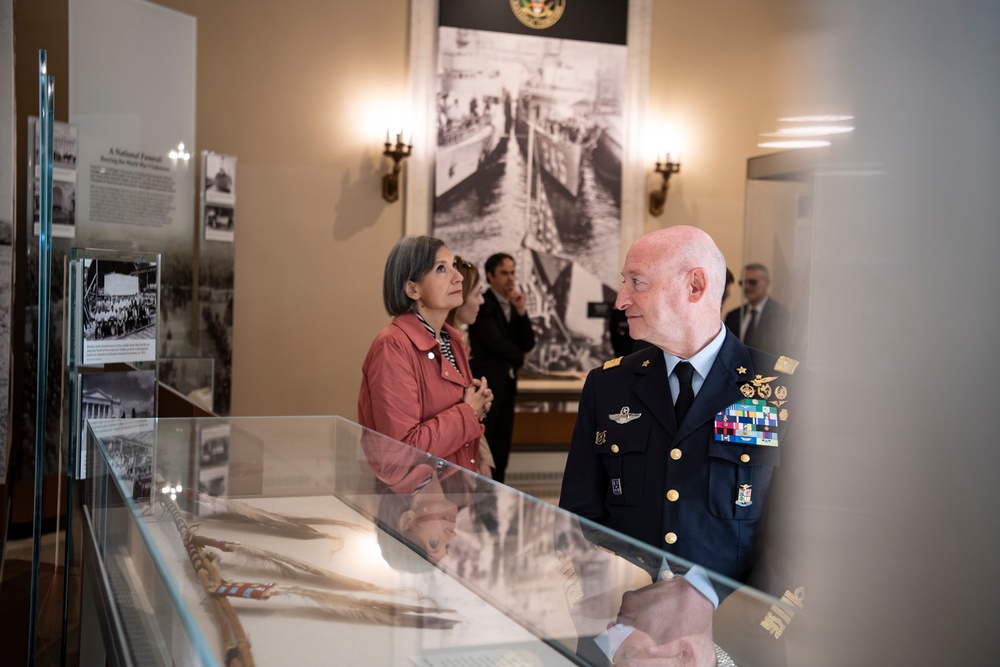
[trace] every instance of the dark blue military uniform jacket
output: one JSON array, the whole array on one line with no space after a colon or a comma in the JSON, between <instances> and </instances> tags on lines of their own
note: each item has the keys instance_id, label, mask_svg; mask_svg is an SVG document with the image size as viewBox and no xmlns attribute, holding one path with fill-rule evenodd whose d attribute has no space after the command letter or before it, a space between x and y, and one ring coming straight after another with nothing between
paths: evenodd
<instances>
[{"instance_id":1,"label":"dark blue military uniform jacket","mask_svg":"<svg viewBox=\"0 0 1000 667\"><path fill-rule=\"evenodd\" d=\"M584 386L562 486L560 507L740 582L746 582L755 563L770 485L789 446L786 426L790 403L789 380L797 362L748 348L728 331L718 356L681 425L676 424L664 356L657 347L646 348L592 370ZM738 422L725 410L742 401L744 411L767 412L767 419L754 425ZM777 445L746 444L747 440L767 441L776 434Z\"/></svg>"}]
</instances>

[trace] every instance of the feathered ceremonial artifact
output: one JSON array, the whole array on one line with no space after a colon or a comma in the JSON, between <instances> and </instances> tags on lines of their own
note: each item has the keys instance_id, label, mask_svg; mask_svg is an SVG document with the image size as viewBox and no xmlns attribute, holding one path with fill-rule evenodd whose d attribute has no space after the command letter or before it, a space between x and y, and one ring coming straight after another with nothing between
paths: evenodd
<instances>
[{"instance_id":1,"label":"feathered ceremonial artifact","mask_svg":"<svg viewBox=\"0 0 1000 667\"><path fill-rule=\"evenodd\" d=\"M165 488L162 478L157 474L157 492L159 503L171 516L180 535L200 583L207 594L209 605L218 622L222 636L227 667L254 667L249 641L228 598L235 597L251 600L267 600L279 596L304 599L325 615L338 620L430 629L449 629L460 621L439 614L454 614L455 610L443 608L433 604L410 604L387 600L357 597L299 586L267 582L235 582L223 578L215 556L205 551L206 547L233 554L245 564L271 569L287 576L309 575L321 578L325 584L335 589L374 594L394 595L401 592L333 572L278 552L246 546L234 541L220 540L197 534L197 526L190 526L184 518L173 493L160 491ZM299 538L330 537L316 530L314 535L302 529L312 527L296 523L304 519L293 519L261 510L244 503L227 502L202 494L192 494L200 506L212 508L214 518L230 518L262 524ZM357 526L346 522L335 522L342 525Z\"/></svg>"},{"instance_id":2,"label":"feathered ceremonial artifact","mask_svg":"<svg viewBox=\"0 0 1000 667\"><path fill-rule=\"evenodd\" d=\"M359 591L384 594L393 594L399 592L381 587L369 582L336 573L284 554L265 549L247 546L237 542L216 539L196 534L197 527L192 525L190 539L200 546L209 547L233 554L244 564L279 573L286 576L312 575L321 579L333 589Z\"/></svg>"},{"instance_id":3,"label":"feathered ceremonial artifact","mask_svg":"<svg viewBox=\"0 0 1000 667\"><path fill-rule=\"evenodd\" d=\"M218 623L225 652L225 664L229 667L254 667L254 663L250 650L250 643L234 610L225 596L215 595L214 590L223 580L212 559L205 553L203 548L191 539L191 534L172 494L159 492L163 485L163 480L157 475L156 493L161 504L171 516L180 535L199 582L208 595L209 606Z\"/></svg>"},{"instance_id":4,"label":"feathered ceremonial artifact","mask_svg":"<svg viewBox=\"0 0 1000 667\"><path fill-rule=\"evenodd\" d=\"M429 614L456 613L452 610L433 606L413 605L390 601L357 598L345 595L296 586L290 586L273 583L232 582L223 580L212 592L217 595L250 599L267 600L277 596L290 596L303 598L313 603L325 614L340 620L406 627L415 627L435 629L448 629L457 624L458 620Z\"/></svg>"},{"instance_id":5,"label":"feathered ceremonial artifact","mask_svg":"<svg viewBox=\"0 0 1000 667\"><path fill-rule=\"evenodd\" d=\"M318 524L337 525L361 530L362 527L350 522L318 517L297 517L271 512L239 501L214 497L200 492L188 490L189 497L197 503L200 516L254 524L282 534L300 539L316 539L323 538L341 540L339 536L330 535L317 530L308 524Z\"/></svg>"}]
</instances>

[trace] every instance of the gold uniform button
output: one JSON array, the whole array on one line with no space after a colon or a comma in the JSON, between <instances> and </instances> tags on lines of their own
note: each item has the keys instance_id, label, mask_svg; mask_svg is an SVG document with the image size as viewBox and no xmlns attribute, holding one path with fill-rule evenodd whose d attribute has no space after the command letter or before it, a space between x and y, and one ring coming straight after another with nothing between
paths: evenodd
<instances>
[{"instance_id":1,"label":"gold uniform button","mask_svg":"<svg viewBox=\"0 0 1000 667\"><path fill-rule=\"evenodd\" d=\"M679 494L676 490L672 489L667 492L666 497L670 502L676 502L679 498Z\"/></svg>"},{"instance_id":2,"label":"gold uniform button","mask_svg":"<svg viewBox=\"0 0 1000 667\"><path fill-rule=\"evenodd\" d=\"M740 457L741 462L746 463L750 462L750 457L749 455L744 453Z\"/></svg>"},{"instance_id":3,"label":"gold uniform button","mask_svg":"<svg viewBox=\"0 0 1000 667\"><path fill-rule=\"evenodd\" d=\"M677 448L675 448L670 451L670 455L671 459L675 460L679 460L682 456L682 451Z\"/></svg>"},{"instance_id":4,"label":"gold uniform button","mask_svg":"<svg viewBox=\"0 0 1000 667\"><path fill-rule=\"evenodd\" d=\"M611 447L611 451L614 453L618 453L619 452L619 448L617 444L613 444Z\"/></svg>"},{"instance_id":5,"label":"gold uniform button","mask_svg":"<svg viewBox=\"0 0 1000 667\"><path fill-rule=\"evenodd\" d=\"M668 544L674 544L677 540L676 534L672 532L668 532L664 537L664 541Z\"/></svg>"}]
</instances>

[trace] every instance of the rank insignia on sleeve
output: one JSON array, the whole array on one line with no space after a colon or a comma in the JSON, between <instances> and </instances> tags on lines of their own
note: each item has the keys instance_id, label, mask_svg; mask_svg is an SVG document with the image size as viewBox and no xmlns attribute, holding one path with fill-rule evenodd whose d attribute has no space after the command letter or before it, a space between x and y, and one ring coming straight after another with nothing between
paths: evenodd
<instances>
[{"instance_id":1,"label":"rank insignia on sleeve","mask_svg":"<svg viewBox=\"0 0 1000 667\"><path fill-rule=\"evenodd\" d=\"M619 366L623 357L617 357L607 361L603 365L603 370L607 370Z\"/></svg>"},{"instance_id":2,"label":"rank insignia on sleeve","mask_svg":"<svg viewBox=\"0 0 1000 667\"><path fill-rule=\"evenodd\" d=\"M735 403L716 415L714 422L714 441L739 444L776 447L780 443L777 428L779 418L778 409L759 399L749 399Z\"/></svg>"},{"instance_id":3,"label":"rank insignia on sleeve","mask_svg":"<svg viewBox=\"0 0 1000 667\"><path fill-rule=\"evenodd\" d=\"M743 484L738 487L737 499L735 505L742 507L747 507L752 505L751 495L752 491L752 485L748 484Z\"/></svg>"},{"instance_id":4,"label":"rank insignia on sleeve","mask_svg":"<svg viewBox=\"0 0 1000 667\"><path fill-rule=\"evenodd\" d=\"M605 444L606 440L606 431L596 431L595 444L599 446Z\"/></svg>"},{"instance_id":5,"label":"rank insignia on sleeve","mask_svg":"<svg viewBox=\"0 0 1000 667\"><path fill-rule=\"evenodd\" d=\"M621 408L620 413L614 414L616 413L609 414L609 418L613 421L619 424L625 424L635 420L641 417L642 413L631 413L629 407L625 406Z\"/></svg>"},{"instance_id":6,"label":"rank insignia on sleeve","mask_svg":"<svg viewBox=\"0 0 1000 667\"><path fill-rule=\"evenodd\" d=\"M794 373L799 363L798 361L785 356L780 356L774 366L774 370L790 375Z\"/></svg>"},{"instance_id":7,"label":"rank insignia on sleeve","mask_svg":"<svg viewBox=\"0 0 1000 667\"><path fill-rule=\"evenodd\" d=\"M611 478L612 491L613 495L618 496L622 496L622 491L621 482L620 478Z\"/></svg>"}]
</instances>

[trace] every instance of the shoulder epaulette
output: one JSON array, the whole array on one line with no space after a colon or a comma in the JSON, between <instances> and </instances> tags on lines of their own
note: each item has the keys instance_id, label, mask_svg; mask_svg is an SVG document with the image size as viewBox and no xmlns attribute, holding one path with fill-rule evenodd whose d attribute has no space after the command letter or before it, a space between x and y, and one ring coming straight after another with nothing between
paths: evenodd
<instances>
[{"instance_id":1,"label":"shoulder epaulette","mask_svg":"<svg viewBox=\"0 0 1000 667\"><path fill-rule=\"evenodd\" d=\"M623 357L619 356L619 357L614 358L607 361L603 364L603 370L607 370L619 366Z\"/></svg>"},{"instance_id":2,"label":"shoulder epaulette","mask_svg":"<svg viewBox=\"0 0 1000 667\"><path fill-rule=\"evenodd\" d=\"M800 362L786 356L780 356L774 366L774 370L790 375L794 374L796 369Z\"/></svg>"}]
</instances>

